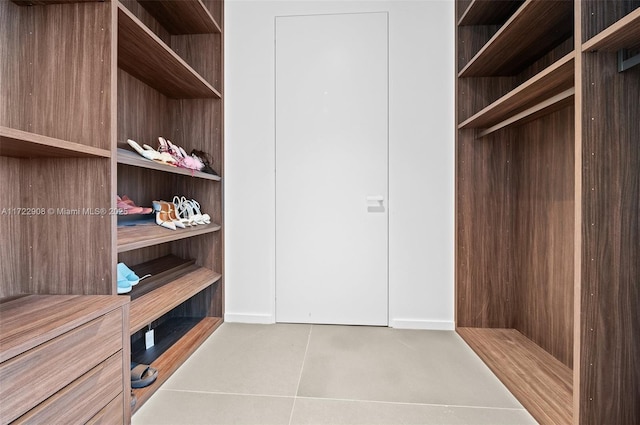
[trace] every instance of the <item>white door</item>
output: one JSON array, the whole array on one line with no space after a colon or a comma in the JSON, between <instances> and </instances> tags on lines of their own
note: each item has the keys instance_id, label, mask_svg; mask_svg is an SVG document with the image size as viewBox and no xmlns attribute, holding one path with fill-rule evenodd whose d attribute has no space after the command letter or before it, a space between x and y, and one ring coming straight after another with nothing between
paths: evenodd
<instances>
[{"instance_id":1,"label":"white door","mask_svg":"<svg viewBox=\"0 0 640 425\"><path fill-rule=\"evenodd\" d=\"M388 325L388 222L387 213L388 171L388 19L387 13L366 13L310 16L280 17L276 18L276 321L282 322L371 325Z\"/></svg>"}]
</instances>

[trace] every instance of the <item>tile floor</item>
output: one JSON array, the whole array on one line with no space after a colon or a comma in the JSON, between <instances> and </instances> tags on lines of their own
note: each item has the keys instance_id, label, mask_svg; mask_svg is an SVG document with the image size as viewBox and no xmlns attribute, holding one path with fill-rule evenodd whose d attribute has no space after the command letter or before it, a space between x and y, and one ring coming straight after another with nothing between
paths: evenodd
<instances>
[{"instance_id":1,"label":"tile floor","mask_svg":"<svg viewBox=\"0 0 640 425\"><path fill-rule=\"evenodd\" d=\"M369 327L302 325L253 325L224 323L133 417L133 425L225 424L274 425L324 424L331 425L356 424L368 425L427 424L536 424L534 420L456 333L445 331L424 331Z\"/></svg>"}]
</instances>

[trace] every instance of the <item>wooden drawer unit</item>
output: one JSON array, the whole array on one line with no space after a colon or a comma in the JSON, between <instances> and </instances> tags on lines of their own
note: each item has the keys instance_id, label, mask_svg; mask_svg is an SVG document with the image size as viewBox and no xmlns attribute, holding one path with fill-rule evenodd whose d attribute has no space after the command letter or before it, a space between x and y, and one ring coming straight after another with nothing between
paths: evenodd
<instances>
[{"instance_id":1,"label":"wooden drawer unit","mask_svg":"<svg viewBox=\"0 0 640 425\"><path fill-rule=\"evenodd\" d=\"M129 420L128 393L123 390L130 385L126 382L129 362L128 297L106 296L64 296L30 295L0 304L0 383L0 421L2 425L12 422L19 423L85 423L116 398L120 398L122 407L114 420L123 424Z\"/></svg>"}]
</instances>

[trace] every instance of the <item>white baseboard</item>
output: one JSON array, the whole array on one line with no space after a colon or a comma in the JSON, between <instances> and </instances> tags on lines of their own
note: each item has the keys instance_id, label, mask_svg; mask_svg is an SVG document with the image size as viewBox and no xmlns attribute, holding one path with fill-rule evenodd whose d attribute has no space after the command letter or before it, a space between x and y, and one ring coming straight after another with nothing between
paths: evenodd
<instances>
[{"instance_id":1,"label":"white baseboard","mask_svg":"<svg viewBox=\"0 0 640 425\"><path fill-rule=\"evenodd\" d=\"M411 319L390 319L389 323L389 327L403 329L435 330L455 330L455 325L454 321L421 320Z\"/></svg>"},{"instance_id":2,"label":"white baseboard","mask_svg":"<svg viewBox=\"0 0 640 425\"><path fill-rule=\"evenodd\" d=\"M226 313L224 318L225 322L236 323L259 324L275 324L275 316L268 314L255 314L233 313Z\"/></svg>"}]
</instances>

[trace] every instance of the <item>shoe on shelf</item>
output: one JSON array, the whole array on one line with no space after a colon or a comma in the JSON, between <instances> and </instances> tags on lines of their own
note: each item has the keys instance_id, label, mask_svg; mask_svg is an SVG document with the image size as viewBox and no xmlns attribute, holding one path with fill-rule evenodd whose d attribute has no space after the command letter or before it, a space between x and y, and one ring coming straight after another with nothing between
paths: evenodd
<instances>
[{"instance_id":1,"label":"shoe on shelf","mask_svg":"<svg viewBox=\"0 0 640 425\"><path fill-rule=\"evenodd\" d=\"M190 202L195 214L196 219L198 220L198 224L209 224L211 223L211 219L209 215L210 214L202 214L200 208L200 204L194 199L193 198Z\"/></svg>"},{"instance_id":2,"label":"shoe on shelf","mask_svg":"<svg viewBox=\"0 0 640 425\"><path fill-rule=\"evenodd\" d=\"M193 209L189 203L184 196L182 197L174 196L173 201L177 217L181 222L187 226L195 226L198 224L194 219L194 214Z\"/></svg>"},{"instance_id":3,"label":"shoe on shelf","mask_svg":"<svg viewBox=\"0 0 640 425\"><path fill-rule=\"evenodd\" d=\"M134 272L123 263L117 263L118 280L122 279L127 281L131 286L135 286L139 283L140 279Z\"/></svg>"},{"instance_id":4,"label":"shoe on shelf","mask_svg":"<svg viewBox=\"0 0 640 425\"><path fill-rule=\"evenodd\" d=\"M124 201L121 197L117 195L117 202L118 214L121 215L140 214L143 212L143 208L132 205Z\"/></svg>"},{"instance_id":5,"label":"shoe on shelf","mask_svg":"<svg viewBox=\"0 0 640 425\"><path fill-rule=\"evenodd\" d=\"M166 152L170 154L177 162L177 166L182 168L199 171L205 166L197 158L187 155L185 150L181 147L177 145L172 143L171 141L160 136L159 138L159 145L158 152Z\"/></svg>"},{"instance_id":6,"label":"shoe on shelf","mask_svg":"<svg viewBox=\"0 0 640 425\"><path fill-rule=\"evenodd\" d=\"M132 284L131 283L122 273L120 265L118 263L117 272L117 294L123 294L131 292L132 288Z\"/></svg>"},{"instance_id":7,"label":"shoe on shelf","mask_svg":"<svg viewBox=\"0 0 640 425\"><path fill-rule=\"evenodd\" d=\"M169 211L169 217L177 228L186 228L186 224L181 221L178 217L176 211L175 205L171 202L163 202L166 204Z\"/></svg>"},{"instance_id":8,"label":"shoe on shelf","mask_svg":"<svg viewBox=\"0 0 640 425\"><path fill-rule=\"evenodd\" d=\"M161 226L172 230L176 230L176 225L169 215L170 211L168 203L163 201L153 201L153 206L156 213L156 223Z\"/></svg>"},{"instance_id":9,"label":"shoe on shelf","mask_svg":"<svg viewBox=\"0 0 640 425\"><path fill-rule=\"evenodd\" d=\"M198 150L191 150L191 156L196 158L203 164L203 168L200 170L203 172L214 175L219 175L211 166L210 162L211 164L210 156L206 153L202 151Z\"/></svg>"},{"instance_id":10,"label":"shoe on shelf","mask_svg":"<svg viewBox=\"0 0 640 425\"><path fill-rule=\"evenodd\" d=\"M137 208L141 208L142 210L143 211L139 214L149 214L153 212L153 209L149 207L139 207L135 204L133 200L130 199L127 195L123 195L120 200L124 203L129 205L132 207Z\"/></svg>"}]
</instances>

